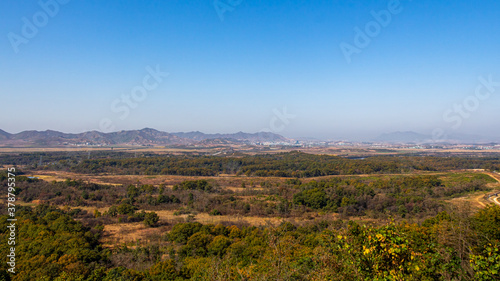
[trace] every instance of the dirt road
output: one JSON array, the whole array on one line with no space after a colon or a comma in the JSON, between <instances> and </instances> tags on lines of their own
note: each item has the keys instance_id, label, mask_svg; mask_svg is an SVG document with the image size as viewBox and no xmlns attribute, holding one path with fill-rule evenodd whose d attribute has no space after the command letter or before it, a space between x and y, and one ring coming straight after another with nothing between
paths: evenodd
<instances>
[{"instance_id":1,"label":"dirt road","mask_svg":"<svg viewBox=\"0 0 500 281\"><path fill-rule=\"evenodd\" d=\"M500 191L497 191L494 196L489 197L488 199L499 206L500 206L499 197L500 199ZM500 174L492 172L485 172L485 174L486 174L498 181L500 184Z\"/></svg>"}]
</instances>

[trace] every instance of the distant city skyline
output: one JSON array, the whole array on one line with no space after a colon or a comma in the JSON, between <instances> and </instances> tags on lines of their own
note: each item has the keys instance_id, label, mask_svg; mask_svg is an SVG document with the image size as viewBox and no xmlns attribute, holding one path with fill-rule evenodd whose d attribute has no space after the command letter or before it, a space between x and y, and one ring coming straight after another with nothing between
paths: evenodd
<instances>
[{"instance_id":1,"label":"distant city skyline","mask_svg":"<svg viewBox=\"0 0 500 281\"><path fill-rule=\"evenodd\" d=\"M446 134L469 134L500 139L500 88L500 31L500 3L496 1L362 1L318 1L307 3L292 0L275 2L251 1L110 1L47 0L23 2L9 0L0 2L0 91L3 102L0 114L0 129L13 133L28 130L53 130L72 133L95 130L102 131L136 130L148 127L167 132L184 132L225 133L270 131L290 138L309 137L325 139L369 140L383 133L413 131L440 139Z\"/></svg>"}]
</instances>

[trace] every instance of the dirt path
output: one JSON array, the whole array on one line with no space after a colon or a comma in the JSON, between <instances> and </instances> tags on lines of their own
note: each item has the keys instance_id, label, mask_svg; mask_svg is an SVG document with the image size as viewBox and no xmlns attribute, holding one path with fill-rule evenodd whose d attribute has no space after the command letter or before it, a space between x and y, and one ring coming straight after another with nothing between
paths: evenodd
<instances>
[{"instance_id":1,"label":"dirt path","mask_svg":"<svg viewBox=\"0 0 500 281\"><path fill-rule=\"evenodd\" d=\"M480 195L475 197L475 201L483 207L486 207L486 204L481 201L485 199L482 198L484 198L484 194L482 194Z\"/></svg>"},{"instance_id":2,"label":"dirt path","mask_svg":"<svg viewBox=\"0 0 500 281\"><path fill-rule=\"evenodd\" d=\"M488 175L494 179L500 184L500 174L492 172L483 172ZM498 200L500 197L500 196L494 196L496 197L491 197L487 199L495 204L499 206L500 206L500 202ZM495 192L498 194L500 194L500 192Z\"/></svg>"},{"instance_id":3,"label":"dirt path","mask_svg":"<svg viewBox=\"0 0 500 281\"><path fill-rule=\"evenodd\" d=\"M494 192L488 192L480 191L463 197L455 198L449 201L452 202L465 201L470 203L474 208L479 209L486 207L490 201L491 202L500 205L500 196L495 197L486 198L487 194L491 194ZM483 169L477 169L475 170L460 170L463 172L474 172L488 175L499 183L494 183L488 184L489 187L500 189L500 174L493 173L484 171ZM496 191L498 192L500 195L500 191ZM458 172L460 171L455 171Z\"/></svg>"},{"instance_id":4,"label":"dirt path","mask_svg":"<svg viewBox=\"0 0 500 281\"><path fill-rule=\"evenodd\" d=\"M494 199L493 197L493 200L496 204L500 206L500 202L498 200L499 197L495 197Z\"/></svg>"},{"instance_id":5,"label":"dirt path","mask_svg":"<svg viewBox=\"0 0 500 281\"><path fill-rule=\"evenodd\" d=\"M491 172L485 172L485 174L486 174L498 181L500 184L500 174Z\"/></svg>"}]
</instances>

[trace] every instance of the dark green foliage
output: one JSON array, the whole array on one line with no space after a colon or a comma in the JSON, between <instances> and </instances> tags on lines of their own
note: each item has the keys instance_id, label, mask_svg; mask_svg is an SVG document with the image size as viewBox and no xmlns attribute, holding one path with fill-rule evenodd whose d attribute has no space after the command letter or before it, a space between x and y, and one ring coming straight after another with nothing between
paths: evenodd
<instances>
[{"instance_id":1,"label":"dark green foliage","mask_svg":"<svg viewBox=\"0 0 500 281\"><path fill-rule=\"evenodd\" d=\"M214 191L214 189L213 184L209 182L206 180L188 180L174 186L173 189L174 191L179 189L188 190L197 190L201 191L210 192Z\"/></svg>"},{"instance_id":2,"label":"dark green foliage","mask_svg":"<svg viewBox=\"0 0 500 281\"><path fill-rule=\"evenodd\" d=\"M208 253L211 255L221 257L225 254L228 248L231 244L233 240L223 235L220 235L215 237L214 238L207 247Z\"/></svg>"},{"instance_id":3,"label":"dark green foliage","mask_svg":"<svg viewBox=\"0 0 500 281\"><path fill-rule=\"evenodd\" d=\"M202 225L203 224L195 222L193 223L184 223L176 224L168 236L170 240L175 242L178 243L185 244L190 236L197 232L201 229Z\"/></svg>"},{"instance_id":4,"label":"dark green foliage","mask_svg":"<svg viewBox=\"0 0 500 281\"><path fill-rule=\"evenodd\" d=\"M328 210L341 212L348 215L364 215L368 210L373 214L389 214L404 217L409 215L420 217L427 215L435 215L442 204L435 199L460 195L481 190L488 190L485 184L490 181L490 178L484 178L480 175L473 174L459 180L451 179L447 180L445 184L438 176L398 176L370 178L358 178L338 177L317 182L313 181L300 185L300 191L294 194L293 199L294 204L308 207L317 210Z\"/></svg>"},{"instance_id":5,"label":"dark green foliage","mask_svg":"<svg viewBox=\"0 0 500 281\"><path fill-rule=\"evenodd\" d=\"M214 216L218 216L222 215L222 213L216 209L212 210L209 214L209 215Z\"/></svg>"},{"instance_id":6,"label":"dark green foliage","mask_svg":"<svg viewBox=\"0 0 500 281\"><path fill-rule=\"evenodd\" d=\"M100 264L106 261L107 252L100 246L99 239L101 234L99 230L86 227L61 210L44 205L40 205L34 209L26 208L19 208L17 212L17 220L18 232L16 250L16 271L15 280L40 280L44 276L53 279L65 273L86 276ZM0 236L2 241L8 241L5 236L9 234L7 230L7 216L1 216L0 221L1 232ZM2 255L7 252L8 243L1 243L0 247ZM6 270L5 263L2 267L2 271Z\"/></svg>"},{"instance_id":7,"label":"dark green foliage","mask_svg":"<svg viewBox=\"0 0 500 281\"><path fill-rule=\"evenodd\" d=\"M144 218L144 224L149 227L156 226L159 220L159 216L154 212L149 212L148 214L147 212Z\"/></svg>"},{"instance_id":8,"label":"dark green foliage","mask_svg":"<svg viewBox=\"0 0 500 281\"><path fill-rule=\"evenodd\" d=\"M316 188L309 188L311 189L306 189L294 195L293 200L293 204L304 205L310 207L314 209L321 209L327 206L327 198L326 193L324 189Z\"/></svg>"},{"instance_id":9,"label":"dark green foliage","mask_svg":"<svg viewBox=\"0 0 500 281\"><path fill-rule=\"evenodd\" d=\"M180 255L184 257L189 256L199 256L204 257L209 254L208 246L213 240L213 235L200 231L193 234L187 241L186 245L182 247L180 251Z\"/></svg>"},{"instance_id":10,"label":"dark green foliage","mask_svg":"<svg viewBox=\"0 0 500 281\"><path fill-rule=\"evenodd\" d=\"M162 194L157 197L157 203L161 204L162 203L175 203L177 204L182 202L174 195L171 196Z\"/></svg>"},{"instance_id":11,"label":"dark green foliage","mask_svg":"<svg viewBox=\"0 0 500 281\"><path fill-rule=\"evenodd\" d=\"M134 212L138 209L130 204L124 203L116 207L116 210L118 214L126 215L130 215L134 214Z\"/></svg>"},{"instance_id":12,"label":"dark green foliage","mask_svg":"<svg viewBox=\"0 0 500 281\"><path fill-rule=\"evenodd\" d=\"M294 185L300 185L301 183L301 181L297 178L293 178L295 179L287 179L285 182L285 184Z\"/></svg>"},{"instance_id":13,"label":"dark green foliage","mask_svg":"<svg viewBox=\"0 0 500 281\"><path fill-rule=\"evenodd\" d=\"M479 236L486 241L494 241L492 240L500 241L500 207L494 205L490 205L479 211L474 217L474 225L478 232L483 234Z\"/></svg>"}]
</instances>

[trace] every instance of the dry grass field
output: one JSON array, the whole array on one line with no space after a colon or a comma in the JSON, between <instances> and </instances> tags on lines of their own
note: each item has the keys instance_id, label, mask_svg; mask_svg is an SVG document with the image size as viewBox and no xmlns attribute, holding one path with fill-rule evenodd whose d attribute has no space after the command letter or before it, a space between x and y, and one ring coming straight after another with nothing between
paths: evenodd
<instances>
[{"instance_id":1,"label":"dry grass field","mask_svg":"<svg viewBox=\"0 0 500 281\"><path fill-rule=\"evenodd\" d=\"M134 243L142 245L152 239L162 239L162 236L170 230L173 225L184 222L198 222L204 224L214 224L212 225L222 224L227 226L232 225L243 226L276 226L285 221L289 221L295 224L301 224L324 220L332 220L340 217L336 214L328 214L320 215L316 213L312 213L304 214L304 218L287 219L276 217L271 217L267 218L252 216L211 216L205 213L199 213L190 218L189 215L174 215L174 211L162 210L154 210L159 215L161 223L158 227L153 228L147 227L141 222L131 223L118 223L105 225L103 243L109 247L123 243L133 245ZM366 218L359 217L350 219L354 220L362 220L368 222ZM144 210L147 212L150 210Z\"/></svg>"},{"instance_id":2,"label":"dry grass field","mask_svg":"<svg viewBox=\"0 0 500 281\"><path fill-rule=\"evenodd\" d=\"M236 192L245 190L241 187L243 182L247 188L250 187L256 190L261 190L260 182L267 182L271 184L275 184L283 182L289 178L281 177L251 177L223 174L216 176L201 176L197 177L193 176L157 175L92 175L60 171L38 171L28 175L40 178L46 181L63 181L67 179L79 179L93 183L113 185L144 184L158 186L162 184L169 187L187 180L194 180L203 179L215 181L220 187L231 190ZM349 177L376 177L405 176L409 176L418 174L425 175L441 175L445 172L420 172L404 174L369 174L349 175ZM327 176L304 178L300 180L305 183L312 181L326 180L331 178L346 177L345 175L331 175Z\"/></svg>"}]
</instances>

